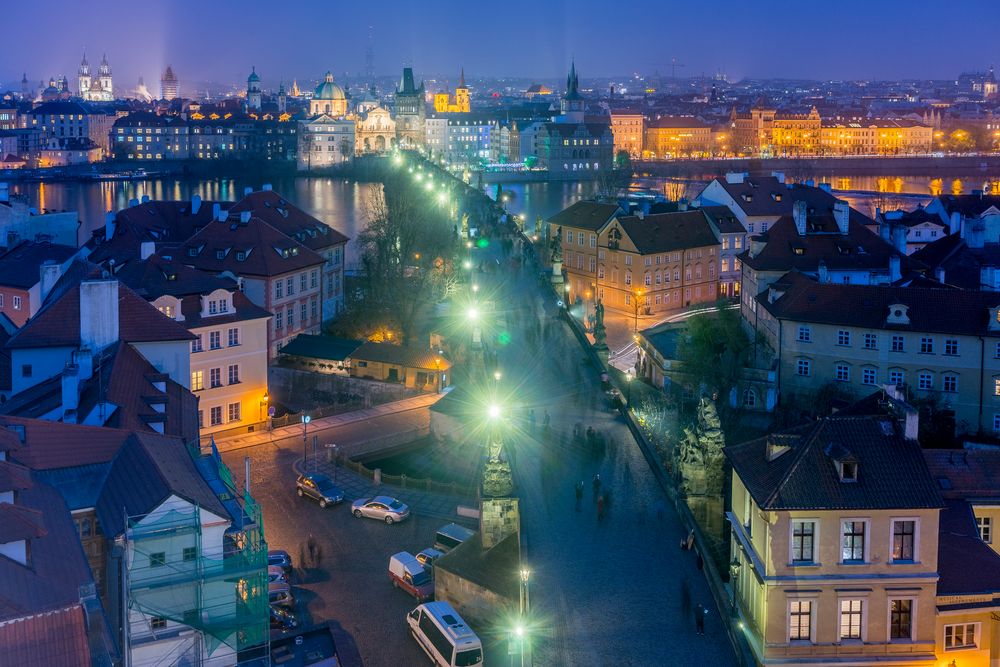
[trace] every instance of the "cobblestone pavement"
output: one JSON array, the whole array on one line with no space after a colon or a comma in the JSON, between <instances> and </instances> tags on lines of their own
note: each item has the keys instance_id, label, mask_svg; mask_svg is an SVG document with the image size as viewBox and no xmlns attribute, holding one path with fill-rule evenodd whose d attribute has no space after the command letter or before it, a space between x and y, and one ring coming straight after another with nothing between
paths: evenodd
<instances>
[{"instance_id":1,"label":"cobblestone pavement","mask_svg":"<svg viewBox=\"0 0 1000 667\"><path fill-rule=\"evenodd\" d=\"M531 582L535 665L593 665L734 664L734 656L703 574L697 569L694 554L678 549L684 531L621 417L604 410L596 371L585 365L582 351L565 322L555 319L556 307L537 298L537 285L523 277L508 276L505 284L492 287L508 295L506 302L532 300L532 309L519 315L513 343L498 354L505 381L516 384L518 400L533 407L539 422L547 410L553 422L548 436L530 429L524 420L513 423L511 442L522 507L522 518ZM576 423L599 430L610 443L603 454L594 455L568 437ZM603 520L599 520L591 482L598 473L611 502ZM699 602L709 607L705 636L696 636L693 609ZM587 490L577 511L573 485L583 480ZM535 339L539 327L545 334Z\"/></svg>"}]
</instances>

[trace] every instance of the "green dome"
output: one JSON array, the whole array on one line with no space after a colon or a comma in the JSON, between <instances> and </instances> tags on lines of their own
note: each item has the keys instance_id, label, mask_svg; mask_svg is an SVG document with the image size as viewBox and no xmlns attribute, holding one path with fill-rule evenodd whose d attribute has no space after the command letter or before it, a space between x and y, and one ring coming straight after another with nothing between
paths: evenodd
<instances>
[{"instance_id":1,"label":"green dome","mask_svg":"<svg viewBox=\"0 0 1000 667\"><path fill-rule=\"evenodd\" d=\"M333 76L331 72L326 72L325 79L315 90L314 99L321 100L346 100L346 96L344 90L338 85L333 82Z\"/></svg>"}]
</instances>

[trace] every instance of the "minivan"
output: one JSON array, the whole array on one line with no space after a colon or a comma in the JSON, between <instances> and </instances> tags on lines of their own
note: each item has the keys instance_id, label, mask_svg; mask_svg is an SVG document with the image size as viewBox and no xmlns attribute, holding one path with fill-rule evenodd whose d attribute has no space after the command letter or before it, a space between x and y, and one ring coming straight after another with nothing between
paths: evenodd
<instances>
[{"instance_id":1,"label":"minivan","mask_svg":"<svg viewBox=\"0 0 1000 667\"><path fill-rule=\"evenodd\" d=\"M483 663L482 643L473 631L465 623L451 605L445 602L428 602L419 606L407 615L407 621L411 634L431 660L440 667L474 667Z\"/></svg>"},{"instance_id":2,"label":"minivan","mask_svg":"<svg viewBox=\"0 0 1000 667\"><path fill-rule=\"evenodd\" d=\"M445 553L456 547L473 536L476 532L455 523L451 523L444 526L438 530L435 537L434 548Z\"/></svg>"},{"instance_id":3,"label":"minivan","mask_svg":"<svg viewBox=\"0 0 1000 667\"><path fill-rule=\"evenodd\" d=\"M430 572L424 568L414 556L407 552L399 552L390 557L388 572L393 585L406 591L412 595L419 601L431 599L434 593L434 584Z\"/></svg>"}]
</instances>

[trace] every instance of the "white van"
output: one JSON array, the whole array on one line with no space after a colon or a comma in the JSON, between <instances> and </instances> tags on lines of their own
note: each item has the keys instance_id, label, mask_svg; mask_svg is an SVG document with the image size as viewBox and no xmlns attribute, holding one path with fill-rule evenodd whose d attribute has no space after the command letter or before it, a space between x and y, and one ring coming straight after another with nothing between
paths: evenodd
<instances>
[{"instance_id":1,"label":"white van","mask_svg":"<svg viewBox=\"0 0 1000 667\"><path fill-rule=\"evenodd\" d=\"M481 641L447 602L429 602L419 606L407 615L407 622L414 638L434 663L440 667L472 667L483 663L483 654Z\"/></svg>"},{"instance_id":2,"label":"white van","mask_svg":"<svg viewBox=\"0 0 1000 667\"><path fill-rule=\"evenodd\" d=\"M438 530L435 536L434 548L445 553L456 547L467 540L475 534L476 532L455 523L451 523L444 526Z\"/></svg>"}]
</instances>

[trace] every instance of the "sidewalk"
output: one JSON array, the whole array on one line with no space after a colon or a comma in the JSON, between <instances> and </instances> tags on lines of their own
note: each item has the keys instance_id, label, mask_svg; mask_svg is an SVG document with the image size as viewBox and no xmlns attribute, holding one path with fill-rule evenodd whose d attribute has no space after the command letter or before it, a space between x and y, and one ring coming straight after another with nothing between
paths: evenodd
<instances>
[{"instance_id":1,"label":"sidewalk","mask_svg":"<svg viewBox=\"0 0 1000 667\"><path fill-rule=\"evenodd\" d=\"M369 408L316 419L308 424L308 435L319 434L327 430L358 422L417 409L427 408L437 402L445 394L428 394L383 404ZM247 433L216 440L218 451L223 452L246 448L294 437L301 438L303 433L303 425L299 423L278 428Z\"/></svg>"}]
</instances>

